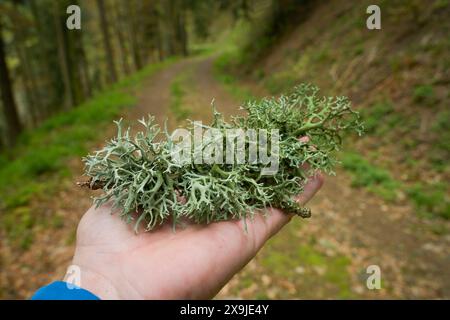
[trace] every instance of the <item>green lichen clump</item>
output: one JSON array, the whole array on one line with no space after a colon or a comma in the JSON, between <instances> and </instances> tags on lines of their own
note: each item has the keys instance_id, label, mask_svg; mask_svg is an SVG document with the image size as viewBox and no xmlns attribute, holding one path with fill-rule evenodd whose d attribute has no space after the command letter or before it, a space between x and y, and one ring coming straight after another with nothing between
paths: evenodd
<instances>
[{"instance_id":1,"label":"green lichen clump","mask_svg":"<svg viewBox=\"0 0 450 320\"><path fill-rule=\"evenodd\" d=\"M227 123L219 112L214 111L214 122L203 128L224 132L228 129L259 130L279 130L279 149L274 151L278 159L277 171L268 175L263 173L267 165L257 161L245 161L241 163L202 163L174 161L173 155L178 145L166 131L160 129L151 118L139 121L145 129L132 137L129 130L123 131L119 120L117 136L100 150L85 158L85 174L90 177L89 186L94 189L102 188L105 194L93 200L97 206L111 200L127 222L134 222L136 232L143 223L147 231L170 219L175 225L180 218L186 218L197 223L209 223L222 220L247 218L267 207L276 207L307 218L311 212L295 202L293 197L302 192L308 177L320 170L331 174L336 161L334 154L340 147L344 132L351 131L361 134L362 128L358 113L352 110L349 100L345 97L318 97L318 88L305 84L296 87L290 95L247 102L243 107L247 115L234 117ZM192 148L192 157L219 141L205 138L199 148ZM245 150L250 150L253 140L246 134L244 146ZM190 125L189 132L193 137L195 125ZM219 142L226 145L225 133ZM302 135L310 140L298 139ZM272 146L269 141L266 152Z\"/></svg>"}]
</instances>

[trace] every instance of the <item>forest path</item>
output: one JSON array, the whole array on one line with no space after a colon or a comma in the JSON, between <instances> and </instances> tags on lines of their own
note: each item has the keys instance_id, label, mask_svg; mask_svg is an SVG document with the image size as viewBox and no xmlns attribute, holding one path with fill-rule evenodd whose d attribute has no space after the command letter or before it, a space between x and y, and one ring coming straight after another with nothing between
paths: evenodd
<instances>
[{"instance_id":1,"label":"forest path","mask_svg":"<svg viewBox=\"0 0 450 320\"><path fill-rule=\"evenodd\" d=\"M450 298L449 245L450 239L436 236L426 227L426 223L415 216L409 206L389 204L362 190L351 188L351 178L344 172L338 172L337 177L327 177L325 185L309 205L313 211L313 217L307 220L295 219L265 246L257 256L219 293L218 298L230 297L251 298L394 298ZM91 204L91 191L74 188L73 183L82 174L82 162L74 158L70 166L74 179L63 182L52 203L44 203L37 200L34 206L51 217L59 217L51 223L60 224L55 228L42 227L30 249L23 253L7 252L2 257L9 270L1 270L1 297L27 298L37 287L61 278L73 254L76 227L81 216ZM123 116L130 124L148 114L154 115L160 124L165 118L174 119L178 113L187 111L189 119L206 121L212 118L210 104L214 98L218 110L227 115L236 114L239 103L213 75L213 58L201 56L180 60L146 79L137 92L138 105ZM368 290L365 285L367 276L366 269L370 265L377 265L381 268L382 290ZM95 147L101 147L106 137L111 137L115 131L112 125L110 130L102 135ZM181 92L174 93L174 84L181 88ZM169 124L172 129L176 123L172 120Z\"/></svg>"}]
</instances>

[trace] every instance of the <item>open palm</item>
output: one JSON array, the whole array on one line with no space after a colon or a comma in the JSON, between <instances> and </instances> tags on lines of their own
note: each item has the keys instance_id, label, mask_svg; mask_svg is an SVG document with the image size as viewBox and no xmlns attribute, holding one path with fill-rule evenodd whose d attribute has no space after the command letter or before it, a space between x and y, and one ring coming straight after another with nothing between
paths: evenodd
<instances>
[{"instance_id":1,"label":"open palm","mask_svg":"<svg viewBox=\"0 0 450 320\"><path fill-rule=\"evenodd\" d=\"M252 220L247 220L247 233L243 220L217 222L206 225L187 224L177 228L174 233L171 223L167 223L152 231L135 234L131 226L124 223L117 214L113 214L111 206L105 205L97 209L92 208L88 210L78 225L76 249L73 263L81 269L81 286L103 299L204 299L214 297L227 282L254 257L268 239L279 231L293 217L277 209L270 209L269 215L256 214ZM323 178L319 174L309 180L302 195L297 199L300 204L304 204L316 193L323 183Z\"/></svg>"}]
</instances>

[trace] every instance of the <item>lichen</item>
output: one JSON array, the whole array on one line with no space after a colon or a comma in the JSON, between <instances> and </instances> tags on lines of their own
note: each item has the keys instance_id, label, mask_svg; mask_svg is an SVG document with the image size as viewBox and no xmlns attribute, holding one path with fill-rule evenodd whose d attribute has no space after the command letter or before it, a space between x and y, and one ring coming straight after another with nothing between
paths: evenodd
<instances>
[{"instance_id":1,"label":"lichen","mask_svg":"<svg viewBox=\"0 0 450 320\"><path fill-rule=\"evenodd\" d=\"M262 174L266 165L256 161L246 161L242 163L202 163L174 161L173 154L178 146L166 129L161 130L150 115L147 120L140 120L144 130L132 137L129 128L124 132L120 121L116 122L118 129L117 136L106 144L102 149L84 158L86 175L90 177L89 187L103 189L103 195L93 200L98 207L111 199L126 222L133 222L136 232L143 223L147 231L170 219L175 226L181 218L187 218L197 223L209 223L222 220L247 218L272 206L307 218L311 212L297 203L293 197L301 193L309 177L318 171L332 173L336 162L335 153L340 147L344 131L349 131L361 134L362 128L358 113L351 108L350 101L345 97L318 97L318 88L306 83L295 88L291 94L249 102L242 105L247 115L234 117L228 122L214 108L214 121L204 129L215 129L221 132L231 129L277 130L279 146L277 151L278 165L277 171L269 175ZM200 146L200 151L204 151L213 141L205 138ZM245 136L245 151L254 143L249 136ZM195 127L191 122L189 133L194 136ZM301 136L309 137L308 141L297 139ZM192 158L199 149L192 148Z\"/></svg>"}]
</instances>

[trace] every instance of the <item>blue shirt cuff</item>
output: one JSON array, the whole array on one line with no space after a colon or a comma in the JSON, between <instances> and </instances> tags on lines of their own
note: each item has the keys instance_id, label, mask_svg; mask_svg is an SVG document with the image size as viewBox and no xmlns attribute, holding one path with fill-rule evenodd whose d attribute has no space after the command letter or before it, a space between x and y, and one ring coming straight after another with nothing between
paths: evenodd
<instances>
[{"instance_id":1,"label":"blue shirt cuff","mask_svg":"<svg viewBox=\"0 0 450 320\"><path fill-rule=\"evenodd\" d=\"M39 289L31 298L31 300L100 300L100 298L88 291L72 284L61 281L56 281L52 283Z\"/></svg>"}]
</instances>

